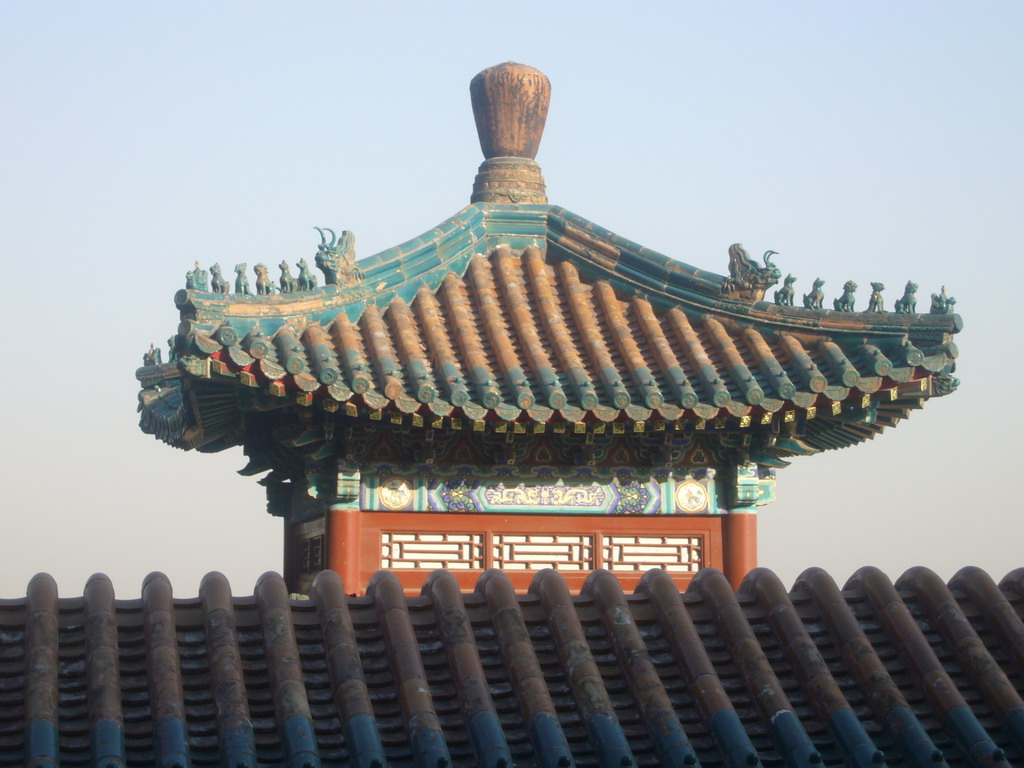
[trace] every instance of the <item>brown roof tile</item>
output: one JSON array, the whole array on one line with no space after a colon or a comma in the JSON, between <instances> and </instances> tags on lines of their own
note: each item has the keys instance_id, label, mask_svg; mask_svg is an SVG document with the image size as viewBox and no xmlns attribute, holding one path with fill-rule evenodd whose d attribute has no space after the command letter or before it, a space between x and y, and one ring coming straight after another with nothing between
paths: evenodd
<instances>
[{"instance_id":1,"label":"brown roof tile","mask_svg":"<svg viewBox=\"0 0 1024 768\"><path fill-rule=\"evenodd\" d=\"M442 270L433 289L423 282L405 298L399 292L378 303L367 301L355 306L338 292L321 294L318 312L309 311L310 297L238 297L189 291L179 341L180 369L189 376L262 390L273 397L403 413L503 420L630 421L732 418L825 405L951 370L956 352L949 338L958 328L956 316L886 316L873 325L843 313L754 305L717 304L658 301L618 278L597 278L568 259L555 259L534 245L518 251L500 244L487 255L478 253L467 260L464 271ZM911 338L929 341L927 352L911 343Z\"/></svg>"}]
</instances>

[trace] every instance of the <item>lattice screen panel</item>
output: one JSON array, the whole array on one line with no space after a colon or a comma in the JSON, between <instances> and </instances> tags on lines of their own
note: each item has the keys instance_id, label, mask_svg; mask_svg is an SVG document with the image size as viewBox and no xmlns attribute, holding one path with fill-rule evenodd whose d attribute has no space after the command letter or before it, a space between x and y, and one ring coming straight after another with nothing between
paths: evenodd
<instances>
[{"instance_id":1,"label":"lattice screen panel","mask_svg":"<svg viewBox=\"0 0 1024 768\"><path fill-rule=\"evenodd\" d=\"M553 568L563 571L585 571L594 569L594 537L590 535L562 534L546 535L521 534L493 534L492 557L493 567L509 570L540 570L546 568Z\"/></svg>"},{"instance_id":2,"label":"lattice screen panel","mask_svg":"<svg viewBox=\"0 0 1024 768\"><path fill-rule=\"evenodd\" d=\"M452 571L462 589L472 592L481 573L490 568L503 569L518 592L527 590L537 572L551 567L561 573L574 592L580 590L591 571L600 568L611 570L625 587L632 589L650 568L664 568L683 586L703 567L722 568L722 520L716 516L602 516L512 515L499 519L493 514L442 514L363 512L358 540L361 548L357 560L339 558L335 567L352 583L367 584L377 570L387 569L397 574L408 594L419 594L427 574L440 567ZM346 541L341 535L333 544L336 552L345 552ZM340 525L333 529L341 534L351 535Z\"/></svg>"},{"instance_id":3,"label":"lattice screen panel","mask_svg":"<svg viewBox=\"0 0 1024 768\"><path fill-rule=\"evenodd\" d=\"M445 568L451 570L480 570L484 568L484 534L448 533L440 534L381 532L381 569L430 569Z\"/></svg>"},{"instance_id":4,"label":"lattice screen panel","mask_svg":"<svg viewBox=\"0 0 1024 768\"><path fill-rule=\"evenodd\" d=\"M662 568L671 572L695 572L700 569L702 562L702 537L607 535L602 540L602 557L606 568L615 572L630 571L644 572L652 568Z\"/></svg>"},{"instance_id":5,"label":"lattice screen panel","mask_svg":"<svg viewBox=\"0 0 1024 768\"><path fill-rule=\"evenodd\" d=\"M306 574L315 574L324 568L324 551L325 535L321 534L300 541L298 548L298 566L301 573Z\"/></svg>"}]
</instances>

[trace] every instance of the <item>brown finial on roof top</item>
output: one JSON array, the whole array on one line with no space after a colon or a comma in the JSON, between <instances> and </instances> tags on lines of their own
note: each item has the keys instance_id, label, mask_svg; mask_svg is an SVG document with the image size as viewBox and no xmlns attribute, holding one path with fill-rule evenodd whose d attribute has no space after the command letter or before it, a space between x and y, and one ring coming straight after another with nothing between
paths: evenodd
<instances>
[{"instance_id":1,"label":"brown finial on roof top","mask_svg":"<svg viewBox=\"0 0 1024 768\"><path fill-rule=\"evenodd\" d=\"M547 204L545 185L535 158L543 133L550 97L550 81L541 71L511 61L484 70L474 77L470 85L471 99L481 147L486 160L480 167L474 186L472 202Z\"/></svg>"}]
</instances>

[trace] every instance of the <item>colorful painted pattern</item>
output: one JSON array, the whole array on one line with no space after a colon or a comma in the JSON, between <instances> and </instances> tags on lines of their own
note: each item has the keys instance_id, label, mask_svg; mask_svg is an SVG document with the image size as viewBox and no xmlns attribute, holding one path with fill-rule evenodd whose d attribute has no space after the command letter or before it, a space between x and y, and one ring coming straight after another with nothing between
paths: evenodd
<instances>
[{"instance_id":1,"label":"colorful painted pattern","mask_svg":"<svg viewBox=\"0 0 1024 768\"><path fill-rule=\"evenodd\" d=\"M476 504L474 494L463 479L452 481L442 481L437 493L444 511L455 512L475 512L479 511Z\"/></svg>"},{"instance_id":2,"label":"colorful painted pattern","mask_svg":"<svg viewBox=\"0 0 1024 768\"><path fill-rule=\"evenodd\" d=\"M645 486L634 479L618 487L619 499L612 513L617 514L643 514L652 498L651 494Z\"/></svg>"},{"instance_id":3,"label":"colorful painted pattern","mask_svg":"<svg viewBox=\"0 0 1024 768\"><path fill-rule=\"evenodd\" d=\"M414 466L380 465L363 468L359 499L352 502L367 510L388 511L516 514L666 515L679 514L721 514L727 511L718 499L737 496L725 487L725 477L706 469L675 473L668 471L646 474L626 468L598 472L585 470L563 471L555 477L548 467L518 468L514 471L481 473L477 467L467 466L426 469ZM753 504L767 503L768 495L759 491L761 485L774 485L774 474L759 478L756 467L738 474L745 483L753 482ZM692 503L699 496L700 504Z\"/></svg>"}]
</instances>

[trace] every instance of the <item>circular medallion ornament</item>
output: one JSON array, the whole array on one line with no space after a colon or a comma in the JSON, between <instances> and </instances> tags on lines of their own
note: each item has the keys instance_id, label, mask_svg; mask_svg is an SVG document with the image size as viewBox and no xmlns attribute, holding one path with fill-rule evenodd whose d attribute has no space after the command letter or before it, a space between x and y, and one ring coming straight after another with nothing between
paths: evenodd
<instances>
[{"instance_id":1,"label":"circular medallion ornament","mask_svg":"<svg viewBox=\"0 0 1024 768\"><path fill-rule=\"evenodd\" d=\"M411 486L408 480L400 477L391 477L384 481L379 488L378 493L379 498L382 505L389 509L396 510L407 507L411 501L413 495Z\"/></svg>"},{"instance_id":2,"label":"circular medallion ornament","mask_svg":"<svg viewBox=\"0 0 1024 768\"><path fill-rule=\"evenodd\" d=\"M707 490L702 484L691 480L678 485L676 491L676 506L688 513L696 513L705 510L708 504L709 499Z\"/></svg>"}]
</instances>

